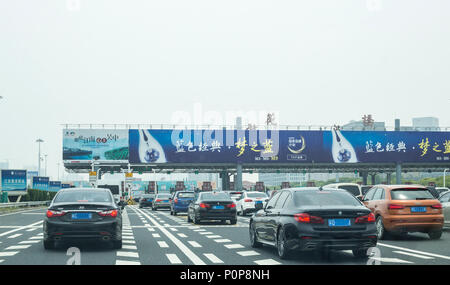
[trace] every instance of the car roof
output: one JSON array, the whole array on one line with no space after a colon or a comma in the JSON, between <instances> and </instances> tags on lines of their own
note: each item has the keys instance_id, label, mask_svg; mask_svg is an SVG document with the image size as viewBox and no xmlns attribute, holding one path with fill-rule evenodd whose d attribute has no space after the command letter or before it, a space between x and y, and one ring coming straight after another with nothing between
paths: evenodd
<instances>
[{"instance_id":1,"label":"car roof","mask_svg":"<svg viewBox=\"0 0 450 285\"><path fill-rule=\"evenodd\" d=\"M110 192L110 189L104 188L84 188L78 187L80 188L65 188L58 191L58 192L62 192L77 191L81 190L82 191L106 191Z\"/></svg>"},{"instance_id":2,"label":"car roof","mask_svg":"<svg viewBox=\"0 0 450 285\"><path fill-rule=\"evenodd\" d=\"M359 186L362 186L356 183L346 183L342 182L344 183L333 183L325 185L324 187L337 186L341 186L348 185L361 187Z\"/></svg>"},{"instance_id":3,"label":"car roof","mask_svg":"<svg viewBox=\"0 0 450 285\"><path fill-rule=\"evenodd\" d=\"M374 187L381 187L389 190L404 189L427 189L427 190L429 189L425 186L417 184L400 184L392 185L380 184L378 185L374 185Z\"/></svg>"}]
</instances>

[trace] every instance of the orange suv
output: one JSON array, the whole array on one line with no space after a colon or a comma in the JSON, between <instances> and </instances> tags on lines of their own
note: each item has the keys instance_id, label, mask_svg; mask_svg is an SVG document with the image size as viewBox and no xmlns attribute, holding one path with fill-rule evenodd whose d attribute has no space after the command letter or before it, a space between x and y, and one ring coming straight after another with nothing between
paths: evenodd
<instances>
[{"instance_id":1,"label":"orange suv","mask_svg":"<svg viewBox=\"0 0 450 285\"><path fill-rule=\"evenodd\" d=\"M420 232L427 233L431 239L437 239L441 238L444 219L443 220L442 206L438 200L432 195L426 187L418 185L375 185L366 193L362 200L365 205L375 214L378 239L384 239L389 233L404 234L411 232Z\"/></svg>"}]
</instances>

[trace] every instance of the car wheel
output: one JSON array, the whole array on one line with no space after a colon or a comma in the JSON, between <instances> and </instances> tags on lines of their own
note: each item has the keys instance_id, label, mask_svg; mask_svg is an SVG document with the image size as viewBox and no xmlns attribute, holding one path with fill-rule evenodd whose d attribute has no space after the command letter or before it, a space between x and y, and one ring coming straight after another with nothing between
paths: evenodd
<instances>
[{"instance_id":1,"label":"car wheel","mask_svg":"<svg viewBox=\"0 0 450 285\"><path fill-rule=\"evenodd\" d=\"M386 238L387 234L387 232L384 227L383 220L381 216L378 216L376 220L376 224L377 236L379 240L382 240Z\"/></svg>"},{"instance_id":2,"label":"car wheel","mask_svg":"<svg viewBox=\"0 0 450 285\"><path fill-rule=\"evenodd\" d=\"M173 215L176 216L177 216L177 212L175 211L173 211Z\"/></svg>"},{"instance_id":3,"label":"car wheel","mask_svg":"<svg viewBox=\"0 0 450 285\"><path fill-rule=\"evenodd\" d=\"M432 231L428 233L430 239L435 240L440 239L442 235L442 230L440 231Z\"/></svg>"},{"instance_id":4,"label":"car wheel","mask_svg":"<svg viewBox=\"0 0 450 285\"><path fill-rule=\"evenodd\" d=\"M259 242L257 240L256 232L254 228L254 224L252 222L249 227L250 245L254 248L258 248L262 246L263 245Z\"/></svg>"},{"instance_id":5,"label":"car wheel","mask_svg":"<svg viewBox=\"0 0 450 285\"><path fill-rule=\"evenodd\" d=\"M115 240L117 241L113 241L113 248L116 249L122 249L122 240Z\"/></svg>"},{"instance_id":6,"label":"car wheel","mask_svg":"<svg viewBox=\"0 0 450 285\"><path fill-rule=\"evenodd\" d=\"M170 211L170 215L173 215L173 211L171 209Z\"/></svg>"},{"instance_id":7,"label":"car wheel","mask_svg":"<svg viewBox=\"0 0 450 285\"><path fill-rule=\"evenodd\" d=\"M230 219L230 224L233 225L237 224L237 219L232 219L231 221Z\"/></svg>"},{"instance_id":8,"label":"car wheel","mask_svg":"<svg viewBox=\"0 0 450 285\"><path fill-rule=\"evenodd\" d=\"M289 250L286 245L286 238L285 234L284 229L285 228L281 227L278 232L277 237L277 243L276 241L278 256L282 259L286 259L288 258L290 253Z\"/></svg>"},{"instance_id":9,"label":"car wheel","mask_svg":"<svg viewBox=\"0 0 450 285\"><path fill-rule=\"evenodd\" d=\"M196 216L194 212L193 219L193 223L195 224L199 224L199 221Z\"/></svg>"},{"instance_id":10,"label":"car wheel","mask_svg":"<svg viewBox=\"0 0 450 285\"><path fill-rule=\"evenodd\" d=\"M50 249L54 249L55 247L55 242L51 240L45 240L43 241L44 249L48 250Z\"/></svg>"},{"instance_id":11,"label":"car wheel","mask_svg":"<svg viewBox=\"0 0 450 285\"><path fill-rule=\"evenodd\" d=\"M187 217L187 222L190 223L192 222L192 218L191 220L190 215L188 212Z\"/></svg>"},{"instance_id":12,"label":"car wheel","mask_svg":"<svg viewBox=\"0 0 450 285\"><path fill-rule=\"evenodd\" d=\"M352 250L353 254L356 258L363 258L361 259L367 258L369 257L368 250L367 248L362 248L360 249L356 249Z\"/></svg>"}]
</instances>

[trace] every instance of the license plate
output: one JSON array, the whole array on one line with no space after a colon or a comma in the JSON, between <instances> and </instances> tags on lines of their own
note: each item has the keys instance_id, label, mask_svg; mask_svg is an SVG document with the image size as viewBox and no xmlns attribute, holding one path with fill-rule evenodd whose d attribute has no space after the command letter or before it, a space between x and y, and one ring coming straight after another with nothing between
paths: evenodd
<instances>
[{"instance_id":1,"label":"license plate","mask_svg":"<svg viewBox=\"0 0 450 285\"><path fill-rule=\"evenodd\" d=\"M255 201L256 204L262 203L262 201Z\"/></svg>"},{"instance_id":2,"label":"license plate","mask_svg":"<svg viewBox=\"0 0 450 285\"><path fill-rule=\"evenodd\" d=\"M167 200L165 200L161 202L165 203L168 203L170 201Z\"/></svg>"},{"instance_id":3,"label":"license plate","mask_svg":"<svg viewBox=\"0 0 450 285\"><path fill-rule=\"evenodd\" d=\"M92 219L92 213L72 213L72 216L71 216L73 220L87 220Z\"/></svg>"},{"instance_id":4,"label":"license plate","mask_svg":"<svg viewBox=\"0 0 450 285\"><path fill-rule=\"evenodd\" d=\"M426 207L411 207L411 212L426 212Z\"/></svg>"},{"instance_id":5,"label":"license plate","mask_svg":"<svg viewBox=\"0 0 450 285\"><path fill-rule=\"evenodd\" d=\"M328 225L331 227L347 226L351 226L350 219L329 219L328 221Z\"/></svg>"},{"instance_id":6,"label":"license plate","mask_svg":"<svg viewBox=\"0 0 450 285\"><path fill-rule=\"evenodd\" d=\"M211 208L218 210L223 210L224 208L224 206L214 206Z\"/></svg>"}]
</instances>

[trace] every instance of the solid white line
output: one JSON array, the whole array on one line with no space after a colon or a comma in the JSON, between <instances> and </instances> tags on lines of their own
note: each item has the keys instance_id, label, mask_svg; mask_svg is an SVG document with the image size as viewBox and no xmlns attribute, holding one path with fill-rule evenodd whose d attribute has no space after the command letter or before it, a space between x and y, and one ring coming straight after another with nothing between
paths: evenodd
<instances>
[{"instance_id":1,"label":"solid white line","mask_svg":"<svg viewBox=\"0 0 450 285\"><path fill-rule=\"evenodd\" d=\"M0 252L0 257L11 256L12 256L18 253L18 251L13 251L15 252L10 251L8 252Z\"/></svg>"},{"instance_id":2,"label":"solid white line","mask_svg":"<svg viewBox=\"0 0 450 285\"><path fill-rule=\"evenodd\" d=\"M17 233L19 234L14 234L14 235L7 237L10 239L12 239L23 235L21 234Z\"/></svg>"},{"instance_id":3,"label":"solid white line","mask_svg":"<svg viewBox=\"0 0 450 285\"><path fill-rule=\"evenodd\" d=\"M182 264L181 260L178 258L176 254L166 254L167 257L172 264Z\"/></svg>"},{"instance_id":4,"label":"solid white line","mask_svg":"<svg viewBox=\"0 0 450 285\"><path fill-rule=\"evenodd\" d=\"M117 256L128 257L132 257L139 258L139 257L138 253L134 252L121 251L117 251Z\"/></svg>"},{"instance_id":5,"label":"solid white line","mask_svg":"<svg viewBox=\"0 0 450 285\"><path fill-rule=\"evenodd\" d=\"M420 254L436 257L445 259L450 260L450 257L448 256L440 255L426 252L415 250L410 249L401 247L395 246L390 245L381 243L377 243L377 247L378 245L382 246L397 249L405 251L407 251Z\"/></svg>"},{"instance_id":6,"label":"solid white line","mask_svg":"<svg viewBox=\"0 0 450 285\"><path fill-rule=\"evenodd\" d=\"M206 265L200 258L185 245L162 226L156 222L153 218L144 213L144 214L147 218L149 220L156 226L161 230L161 232L167 236L195 265ZM134 209L135 211L139 211L139 209Z\"/></svg>"},{"instance_id":7,"label":"solid white line","mask_svg":"<svg viewBox=\"0 0 450 285\"><path fill-rule=\"evenodd\" d=\"M207 253L203 255L206 257L212 262L216 264L219 263L224 263L221 259L217 258L214 254L210 253Z\"/></svg>"},{"instance_id":8,"label":"solid white line","mask_svg":"<svg viewBox=\"0 0 450 285\"><path fill-rule=\"evenodd\" d=\"M229 249L243 248L245 247L239 244L227 244L223 246L227 247Z\"/></svg>"},{"instance_id":9,"label":"solid white line","mask_svg":"<svg viewBox=\"0 0 450 285\"><path fill-rule=\"evenodd\" d=\"M18 245L14 246L11 246L6 248L5 250L9 250L24 249L28 248L32 245Z\"/></svg>"},{"instance_id":10,"label":"solid white line","mask_svg":"<svg viewBox=\"0 0 450 285\"><path fill-rule=\"evenodd\" d=\"M244 256L252 256L261 255L257 252L255 251L241 251L237 252L239 255Z\"/></svg>"},{"instance_id":11,"label":"solid white line","mask_svg":"<svg viewBox=\"0 0 450 285\"><path fill-rule=\"evenodd\" d=\"M139 265L142 263L135 261L130 261L120 260L116 260L116 265Z\"/></svg>"},{"instance_id":12,"label":"solid white line","mask_svg":"<svg viewBox=\"0 0 450 285\"><path fill-rule=\"evenodd\" d=\"M189 244L193 247L198 248L203 247L201 245L194 241L188 241Z\"/></svg>"},{"instance_id":13,"label":"solid white line","mask_svg":"<svg viewBox=\"0 0 450 285\"><path fill-rule=\"evenodd\" d=\"M157 242L160 247L163 248L168 248L169 247L167 243L163 241L159 241Z\"/></svg>"},{"instance_id":14,"label":"solid white line","mask_svg":"<svg viewBox=\"0 0 450 285\"><path fill-rule=\"evenodd\" d=\"M38 221L38 222L30 224L30 225L20 227L16 229L5 232L0 234L0 237L8 235L11 233L15 232L20 230L27 229L30 227L34 226L43 222L44 221Z\"/></svg>"},{"instance_id":15,"label":"solid white line","mask_svg":"<svg viewBox=\"0 0 450 285\"><path fill-rule=\"evenodd\" d=\"M272 259L265 259L263 260L258 260L254 261L256 264L261 265L277 265L282 264Z\"/></svg>"},{"instance_id":16,"label":"solid white line","mask_svg":"<svg viewBox=\"0 0 450 285\"><path fill-rule=\"evenodd\" d=\"M423 259L434 259L433 257L420 255L412 253L401 251L392 251L399 254L401 254L411 256Z\"/></svg>"},{"instance_id":17,"label":"solid white line","mask_svg":"<svg viewBox=\"0 0 450 285\"><path fill-rule=\"evenodd\" d=\"M215 239L214 241L218 243L222 243L231 242L231 240L227 239Z\"/></svg>"}]
</instances>

